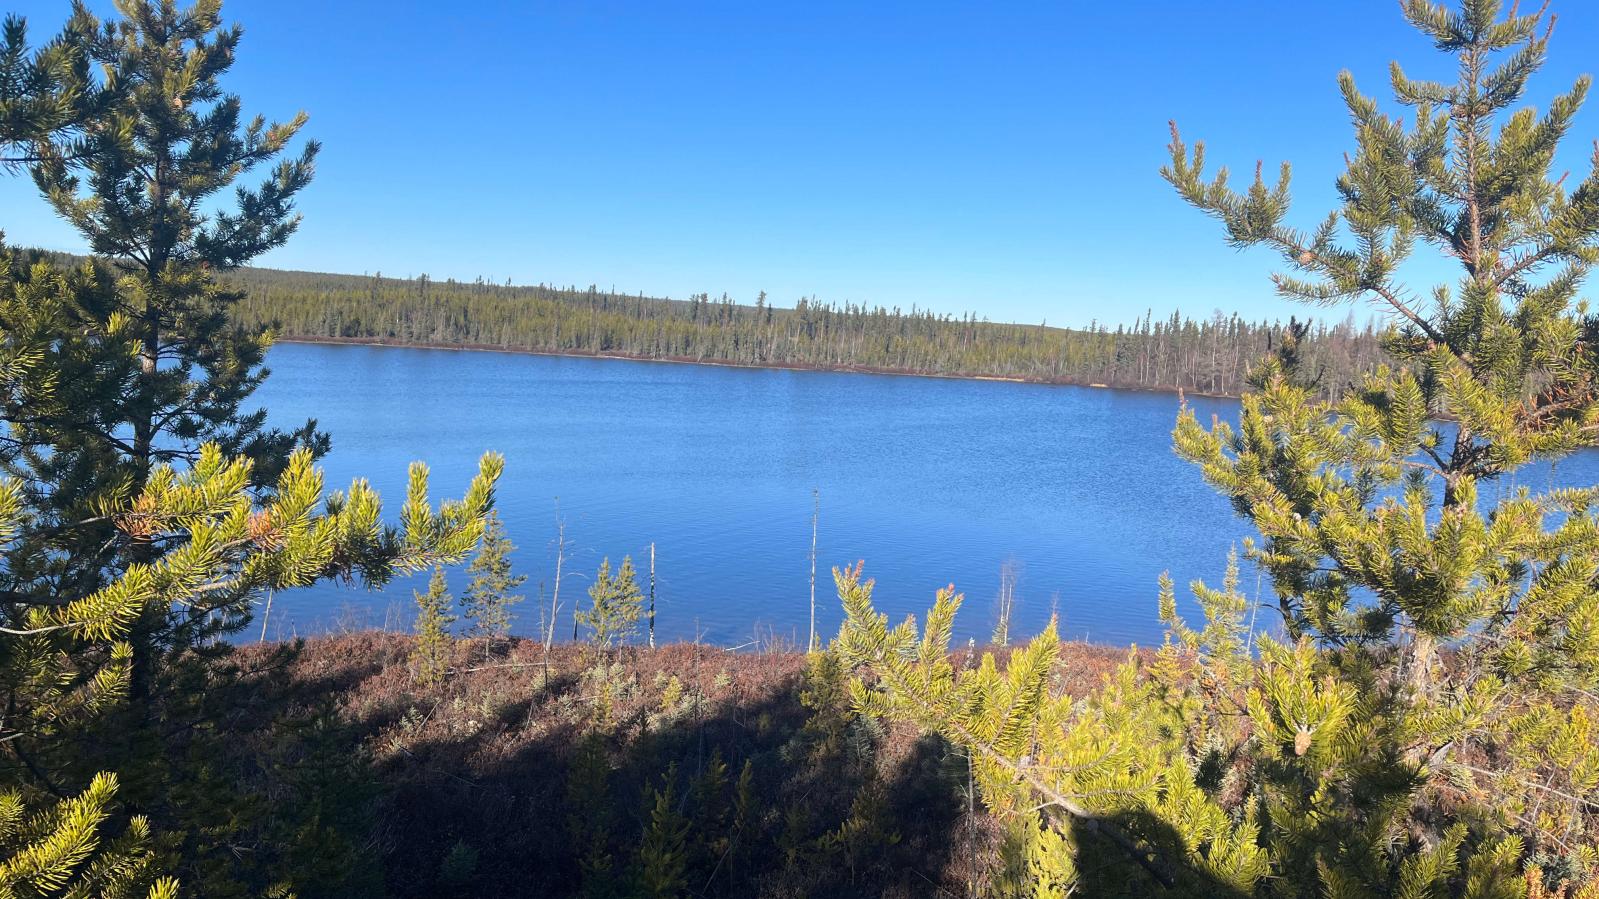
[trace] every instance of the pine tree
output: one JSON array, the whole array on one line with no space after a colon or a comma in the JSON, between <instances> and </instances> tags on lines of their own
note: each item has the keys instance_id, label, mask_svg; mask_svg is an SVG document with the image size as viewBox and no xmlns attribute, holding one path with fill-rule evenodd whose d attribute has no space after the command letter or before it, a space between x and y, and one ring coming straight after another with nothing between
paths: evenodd
<instances>
[{"instance_id":1,"label":"pine tree","mask_svg":"<svg viewBox=\"0 0 1599 899\"><path fill-rule=\"evenodd\" d=\"M9 362L0 373L0 413L9 429L0 449L0 474L27 485L17 531L6 548L0 587L11 619L99 594L141 567L160 565L168 555L201 552L186 529L155 531L120 526L119 513L135 506L167 462L197 469L214 447L226 457L243 457L251 494L270 504L299 447L318 453L326 443L309 428L290 436L265 429L262 412L240 413L240 404L259 381L263 334L230 323L231 294L215 284L210 273L242 262L287 237L294 220L290 202L309 175L309 157L279 168L263 188L218 196L235 178L277 153L295 128L238 125L238 100L223 94L217 80L231 62L238 31L219 29L215 2L187 8L129 1L119 4L120 18L103 25L79 7L61 36L24 64L15 53L25 37L18 22L6 27L2 104L7 158L27 165L50 202L80 229L100 258L64 271L39 254L0 253L0 307ZM120 798L148 813L157 833L209 835L188 844L198 853L219 853L246 827L248 798L176 788L196 774L176 762L213 756L197 744L221 738L206 695L231 671L221 637L249 621L254 593L220 588L141 606L125 635L128 698L60 735L20 742L33 760L19 772L24 782L57 794L84 787L98 771L116 771ZM57 130L27 134L15 124L29 120ZM106 648L94 644L84 650L86 664ZM194 888L211 893L220 885L195 882ZM380 565L377 555L348 566Z\"/></svg>"},{"instance_id":2,"label":"pine tree","mask_svg":"<svg viewBox=\"0 0 1599 899\"><path fill-rule=\"evenodd\" d=\"M0 895L146 895L151 899L174 899L177 882L158 875L148 819L138 815L127 817L119 835L107 837L108 823L116 813L117 778L102 771L77 791L37 777L30 783L8 774L0 784ZM4 652L0 652L0 678L10 690L12 708L0 730L0 739L12 746L12 755L37 770L27 737L69 727L118 700L127 666L126 644L117 642L118 617L104 609L67 606L51 622L43 609L20 606L21 594L4 595ZM0 164L15 165L29 157L2 155L46 142L56 142L84 125L97 94L90 87L79 43L86 19L76 15L63 34L36 51L29 48L25 21L7 16L0 39ZM28 517L26 495L18 481L0 478L0 544L10 549ZM21 337L0 331L0 367L8 376L40 363L42 346L25 332ZM69 652L78 647L86 624L99 628L112 642L99 667L83 672ZM9 301L13 255L0 243L0 293Z\"/></svg>"},{"instance_id":3,"label":"pine tree","mask_svg":"<svg viewBox=\"0 0 1599 899\"><path fill-rule=\"evenodd\" d=\"M282 125L241 121L240 101L221 87L240 37L238 27L222 27L217 0L203 0L188 8L145 0L121 0L117 19L101 24L79 9L65 42L80 59L104 72L92 116L73 141L40 138L30 144L30 170L45 199L85 237L97 258L81 271L48 287L61 299L27 319L28 327L53 334L60 345L46 351L58 357L11 382L0 402L19 448L3 460L10 476L52 485L29 498L37 507L18 543L16 576L76 592L91 592L130 561L147 561L165 549L137 537L122 539L104 523L63 528L64 521L90 521L85 509L134 496L157 463L193 460L204 442L252 459L254 486L265 489L273 483L296 445L324 452L327 440L310 425L288 434L266 428L264 411L241 412L241 405L260 382L268 335L261 328L240 328L228 315L240 295L221 286L214 277L285 241L296 227L293 199L310 180L316 144L275 167L258 188L236 186L238 179L281 154L303 123L303 114ZM143 673L157 651L203 644L235 616L195 614L141 622L136 667ZM76 96L96 87L76 78L70 87ZM26 271L12 276L26 284L37 279ZM143 690L147 675L136 673L136 689Z\"/></svg>"},{"instance_id":4,"label":"pine tree","mask_svg":"<svg viewBox=\"0 0 1599 899\"><path fill-rule=\"evenodd\" d=\"M73 142L87 122L112 95L90 79L84 42L95 26L93 18L77 8L61 33L39 48L29 47L26 21L19 16L7 16L0 28L0 165L19 166L34 160L29 150L40 144L55 144L61 155L74 155L81 147Z\"/></svg>"},{"instance_id":5,"label":"pine tree","mask_svg":"<svg viewBox=\"0 0 1599 899\"><path fill-rule=\"evenodd\" d=\"M1289 169L1270 187L1258 173L1245 194L1228 188L1225 170L1206 181L1202 144L1190 154L1174 131L1167 176L1184 199L1223 222L1230 245L1274 247L1294 273L1273 276L1286 297L1322 304L1374 298L1394 316L1385 344L1400 365L1377 369L1339 405L1315 400L1291 356L1279 353L1254 374L1260 392L1246 398L1240 424L1202 427L1189 411L1177 423L1176 446L1260 531L1266 542L1251 555L1271 577L1290 645L1263 642L1263 684L1249 696L1250 716L1270 765L1262 769L1268 813L1283 830L1278 864L1307 881L1314 872L1334 894L1396 889L1406 877L1441 879L1482 864L1481 882L1507 882L1503 861L1533 850L1571 857L1579 870L1599 864L1599 735L1594 687L1599 684L1599 489L1535 492L1513 482L1515 470L1535 460L1552 461L1599 440L1599 324L1575 294L1599 255L1599 148L1590 175L1570 189L1549 170L1591 83L1585 76L1543 112L1514 108L1545 59L1554 24L1542 12L1503 15L1494 0L1466 0L1457 12L1427 0L1406 0L1404 16L1458 64L1457 84L1416 81L1394 64L1391 87L1412 121L1387 115L1344 74L1339 84L1355 125L1357 148L1338 184L1342 205L1309 234L1287 226ZM1460 267L1460 281L1422 296L1399 281L1398 267L1420 245L1435 246Z\"/></svg>"},{"instance_id":6,"label":"pine tree","mask_svg":"<svg viewBox=\"0 0 1599 899\"><path fill-rule=\"evenodd\" d=\"M636 574L629 555L613 577L608 558L604 559L588 592L591 602L590 610L577 612L578 622L591 630L593 645L606 650L636 636L644 599L636 580Z\"/></svg>"},{"instance_id":7,"label":"pine tree","mask_svg":"<svg viewBox=\"0 0 1599 899\"><path fill-rule=\"evenodd\" d=\"M435 567L426 592L413 591L418 611L414 627L416 637L413 652L413 658L417 682L426 688L442 682L448 671L454 642L449 629L456 618L452 611L453 599L448 590L445 573L442 567Z\"/></svg>"},{"instance_id":8,"label":"pine tree","mask_svg":"<svg viewBox=\"0 0 1599 899\"><path fill-rule=\"evenodd\" d=\"M863 715L909 721L935 732L967 752L986 806L1023 842L1016 855L1027 867L1010 878L1031 884L1035 895L1146 895L1162 888L1179 888L1185 896L1227 895L1250 891L1269 872L1268 852L1257 843L1258 826L1252 810L1233 816L1199 787L1176 719L1131 659L1090 702L1053 694L1051 681L1060 645L1054 623L1026 646L1013 651L1004 670L990 652L973 668L958 671L951 662L949 642L963 597L951 588L940 590L920 632L912 619L892 628L871 603L873 584L858 567L833 573L847 619L829 651L858 676L850 685L853 704ZM1079 865L1079 853L1094 852L1091 864Z\"/></svg>"},{"instance_id":9,"label":"pine tree","mask_svg":"<svg viewBox=\"0 0 1599 899\"><path fill-rule=\"evenodd\" d=\"M1397 365L1380 367L1335 403L1320 398L1305 371L1296 327L1253 372L1238 427L1181 413L1173 442L1262 534L1244 553L1271 578L1286 642L1251 634L1233 559L1221 589L1194 585L1207 625L1194 631L1179 618L1169 579L1160 586L1168 640L1150 666L1127 665L1087 703L1056 697L1049 674L1058 648L1052 628L1000 666L989 656L973 671L954 671L947 646L960 595L941 591L919 634L914 621L890 629L857 571L836 574L847 620L833 649L857 674L852 697L862 712L918 722L971 754L985 801L1022 845L1007 855L1036 896L1142 894L1163 883L1193 895L1520 897L1543 859L1587 879L1599 865L1599 487L1535 492L1510 480L1528 461L1556 459L1599 439L1599 324L1574 294L1599 254L1599 168L1569 191L1548 169L1589 84L1585 78L1539 117L1529 109L1507 114L1544 58L1551 32L1541 13L1504 15L1494 0L1467 0L1456 13L1424 0L1405 0L1405 17L1459 62L1457 85L1412 81L1396 65L1391 78L1400 103L1415 108L1410 127L1385 115L1344 75L1340 82L1356 127L1357 149L1338 185L1344 206L1309 234L1287 227L1288 171L1271 187L1258 175L1244 194L1203 175L1203 147L1190 154L1174 132L1167 177L1186 200L1222 220L1232 245L1276 247L1296 274L1275 277L1283 295L1321 304L1374 296L1396 319L1385 342ZM1397 265L1422 243L1439 247L1464 273L1424 303L1397 281Z\"/></svg>"},{"instance_id":10,"label":"pine tree","mask_svg":"<svg viewBox=\"0 0 1599 899\"><path fill-rule=\"evenodd\" d=\"M428 502L426 470L416 466L400 529L382 526L380 500L363 481L324 499L322 478L306 449L294 454L267 502L260 501L249 491L251 461L225 458L216 446L207 444L193 468L181 472L167 465L156 466L141 494L125 508L107 510L121 531L166 539L184 536L183 548L150 563L135 563L102 590L61 603L7 605L5 654L0 655L0 687L10 703L0 736L19 765L5 768L6 789L0 791L0 884L12 885L19 895L124 895L149 874L152 865L171 866L177 861L152 842L150 824L140 815L130 819L123 834L103 843L97 833L117 797L118 779L103 771L85 779L82 792L73 792L86 763L99 761L93 729L128 703L132 668L131 628L151 606L183 605L220 592L249 602L270 590L292 589L335 577L380 586L396 574L463 557L480 535L502 462L488 456L464 500L435 510ZM19 484L0 480L0 540L13 540L27 511ZM174 895L169 881L156 880L151 895Z\"/></svg>"},{"instance_id":11,"label":"pine tree","mask_svg":"<svg viewBox=\"0 0 1599 899\"><path fill-rule=\"evenodd\" d=\"M237 192L237 209L215 196L241 174L277 154L298 126L238 125L238 100L222 94L216 79L230 65L238 30L219 29L215 2L188 8L128 1L118 5L124 19L101 26L79 8L60 38L28 57L21 22L8 20L0 53L0 144L7 160L28 164L49 198L107 258L65 271L40 254L0 253L0 409L9 431L0 448L0 473L16 507L7 513L0 607L7 635L0 671L9 706L0 740L8 748L0 791L0 879L20 894L132 895L139 871L184 869L194 891L210 895L258 894L284 877L257 854L233 852L266 831L259 807L215 777L216 741L226 737L205 697L234 673L219 637L244 625L261 593L333 578L383 584L395 574L461 558L476 544L502 462L489 456L465 501L434 510L427 501L427 469L414 466L399 530L380 525L378 499L363 481L324 499L313 459L326 445L309 427L291 436L268 431L261 413L240 414L239 405L260 380L264 333L231 325L227 314L236 298L211 277L284 240L293 229L292 198L310 176L310 152L278 167L262 188ZM120 836L101 838L105 820L123 823ZM113 808L118 801L149 815L129 819Z\"/></svg>"},{"instance_id":12,"label":"pine tree","mask_svg":"<svg viewBox=\"0 0 1599 899\"><path fill-rule=\"evenodd\" d=\"M466 570L473 577L462 596L462 613L472 624L472 633L490 638L503 637L508 633L512 618L512 609L525 598L513 592L526 580L526 575L513 575L510 556L515 548L508 537L502 522L496 513L491 512L478 553Z\"/></svg>"},{"instance_id":13,"label":"pine tree","mask_svg":"<svg viewBox=\"0 0 1599 899\"><path fill-rule=\"evenodd\" d=\"M312 147L294 161L279 165L261 188L235 191L232 207L221 192L242 175L278 154L300 125L239 124L239 100L223 93L218 80L230 66L239 31L221 28L215 1L188 8L129 0L118 5L121 18L101 25L80 8L57 44L62 59L39 84L64 94L78 119L59 133L33 136L24 158L49 202L82 232L99 258L67 272L36 256L0 258L0 305L8 341L22 349L0 379L0 409L11 438L0 449L0 474L29 485L19 531L8 548L0 583L19 611L97 594L137 565L156 565L165 554L190 552L186 533L157 534L120 528L110 511L130 506L163 463L197 464L208 444L249 460L250 489L267 502L298 446L318 455L327 443L311 426L289 435L265 428L263 411L241 413L240 406L265 374L259 365L268 342L263 330L239 328L227 316L238 295L222 288L212 276L286 240L296 221L291 200L309 179ZM77 748L59 741L35 748L45 777L80 786L98 771L116 771L124 798L145 811L160 832L209 832L204 852L218 852L245 822L246 797L176 789L188 776L174 761L211 755L198 747L176 754L171 739L188 744L220 738L206 697L213 678L226 676L228 647L217 639L246 625L252 613L252 594L219 589L195 595L178 604L146 603L128 631L129 700L86 726Z\"/></svg>"},{"instance_id":14,"label":"pine tree","mask_svg":"<svg viewBox=\"0 0 1599 899\"><path fill-rule=\"evenodd\" d=\"M110 817L117 786L114 776L105 773L95 778L84 792L39 812L30 812L20 792L0 792L0 891L9 896L91 895L102 896L134 896L142 893L149 899L176 899L178 882L170 877L151 878L153 856L148 822L141 816L131 817L126 832L115 841L104 842L98 829Z\"/></svg>"},{"instance_id":15,"label":"pine tree","mask_svg":"<svg viewBox=\"0 0 1599 899\"><path fill-rule=\"evenodd\" d=\"M673 899L687 892L688 842L691 825L681 809L676 786L677 770L674 762L664 774L664 787L646 791L647 823L638 849L638 864L641 895L655 899Z\"/></svg>"}]
</instances>

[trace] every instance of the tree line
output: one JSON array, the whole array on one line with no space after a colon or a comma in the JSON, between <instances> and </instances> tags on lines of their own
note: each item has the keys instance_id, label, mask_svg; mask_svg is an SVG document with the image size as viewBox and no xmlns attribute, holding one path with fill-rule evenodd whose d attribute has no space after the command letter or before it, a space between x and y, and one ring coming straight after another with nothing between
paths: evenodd
<instances>
[{"instance_id":1,"label":"tree line","mask_svg":"<svg viewBox=\"0 0 1599 899\"><path fill-rule=\"evenodd\" d=\"M1196 319L1176 312L1162 319L1149 312L1130 325L1093 324L1083 329L991 322L971 312L961 316L800 298L792 308L774 306L762 292L751 305L704 293L678 300L571 287L501 285L487 282L345 275L243 268L228 277L243 292L236 313L247 325L273 325L282 337L488 347L553 353L612 354L644 358L993 377L1234 395L1244 390L1248 370L1288 325L1275 321L1248 321L1235 314ZM1329 395L1338 393L1385 360L1380 332L1372 322L1361 325L1351 316L1335 323L1315 322L1302 341L1307 364Z\"/></svg>"}]
</instances>

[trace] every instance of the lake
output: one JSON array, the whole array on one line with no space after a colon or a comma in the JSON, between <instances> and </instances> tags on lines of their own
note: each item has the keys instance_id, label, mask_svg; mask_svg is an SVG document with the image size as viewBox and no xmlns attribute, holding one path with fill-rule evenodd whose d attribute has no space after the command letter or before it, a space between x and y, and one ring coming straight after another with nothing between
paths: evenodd
<instances>
[{"instance_id":1,"label":"lake","mask_svg":"<svg viewBox=\"0 0 1599 899\"><path fill-rule=\"evenodd\" d=\"M1252 529L1170 449L1170 432L1180 405L1174 394L1060 386L443 350L285 343L268 354L272 375L256 396L280 428L315 417L334 442L324 464L332 489L364 475L383 493L390 519L397 517L409 461L423 459L431 468L434 499L460 496L484 450L501 451L508 461L497 504L517 551L514 564L529 577L513 632L537 633L539 590L553 587L557 517L564 518L568 543L558 636L572 634L571 611L602 559L631 555L644 577L652 541L656 550L658 639L698 639L729 646L805 643L809 608L813 489L818 495L817 630L830 638L841 619L829 569L864 559L878 608L896 620L925 611L938 588L951 582L968 597L956 625L958 637L986 638L993 628L1003 567L1017 572L1012 635L1034 634L1058 610L1065 636L1109 643L1158 643L1157 577L1166 570L1177 583L1180 608L1192 619L1199 615L1185 586L1196 577L1219 582L1228 554ZM265 631L273 638L351 627L408 628L414 577L379 592L328 585L277 595ZM1599 482L1599 453L1588 451L1558 466L1560 483ZM1236 400L1190 398L1201 418L1237 418ZM450 579L457 597L468 579L458 568ZM1257 576L1245 567L1244 589L1254 594Z\"/></svg>"}]
</instances>

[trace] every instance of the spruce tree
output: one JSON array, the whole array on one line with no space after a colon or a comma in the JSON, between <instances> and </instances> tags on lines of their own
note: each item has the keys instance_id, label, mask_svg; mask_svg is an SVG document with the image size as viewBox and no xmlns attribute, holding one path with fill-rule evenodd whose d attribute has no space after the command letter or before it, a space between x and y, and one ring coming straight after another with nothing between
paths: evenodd
<instances>
[{"instance_id":1,"label":"spruce tree","mask_svg":"<svg viewBox=\"0 0 1599 899\"><path fill-rule=\"evenodd\" d=\"M579 611L576 616L579 624L590 629L593 644L604 650L627 641L636 635L643 605L644 597L637 583L635 569L628 555L614 576L611 572L609 558L603 559L588 593L592 604L587 611Z\"/></svg>"},{"instance_id":2,"label":"spruce tree","mask_svg":"<svg viewBox=\"0 0 1599 899\"><path fill-rule=\"evenodd\" d=\"M472 633L491 639L505 636L509 631L513 608L525 598L513 592L526 580L526 575L512 574L510 554L515 550L497 513L491 512L478 552L466 571L472 578L462 596L462 613L472 624Z\"/></svg>"},{"instance_id":3,"label":"spruce tree","mask_svg":"<svg viewBox=\"0 0 1599 899\"><path fill-rule=\"evenodd\" d=\"M447 674L454 643L450 630L455 618L453 611L453 599L448 590L446 576L442 567L435 567L426 591L413 591L417 612L414 626L415 640L413 651L413 661L417 682L425 687L437 686Z\"/></svg>"}]
</instances>

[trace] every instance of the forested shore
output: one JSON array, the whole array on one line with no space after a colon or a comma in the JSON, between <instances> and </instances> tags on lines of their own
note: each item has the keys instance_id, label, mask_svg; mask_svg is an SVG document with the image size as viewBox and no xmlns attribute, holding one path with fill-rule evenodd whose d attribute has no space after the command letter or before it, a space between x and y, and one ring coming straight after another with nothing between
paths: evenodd
<instances>
[{"instance_id":1,"label":"forested shore","mask_svg":"<svg viewBox=\"0 0 1599 899\"><path fill-rule=\"evenodd\" d=\"M235 314L248 325L273 326L281 339L501 350L750 366L1002 379L1237 395L1246 387L1250 365L1270 349L1288 323L1276 321L1248 322L1236 314L1197 319L1174 312L1162 318L1150 311L1131 324L1096 324L1084 329L991 322L977 317L800 299L791 309L770 304L763 293L753 305L704 294L677 300L585 289L472 283L243 268L227 276L243 293ZM1301 340L1306 366L1327 396L1337 395L1385 359L1375 324L1357 324L1352 316L1334 323L1313 322Z\"/></svg>"},{"instance_id":2,"label":"forested shore","mask_svg":"<svg viewBox=\"0 0 1599 899\"><path fill-rule=\"evenodd\" d=\"M425 349L586 358L623 361L796 371L863 374L943 379L1000 381L1022 384L1066 385L1171 392L1180 388L1115 385L1072 378L1051 379L962 373L944 373L862 365L833 365L769 362L762 363L631 354L623 352L561 351L465 343L444 343L403 341L383 338L301 337L278 337L276 343L336 346L358 346L412 349ZM1210 394L1201 390L1190 390L1185 392L1197 396L1237 397L1230 393Z\"/></svg>"}]
</instances>

